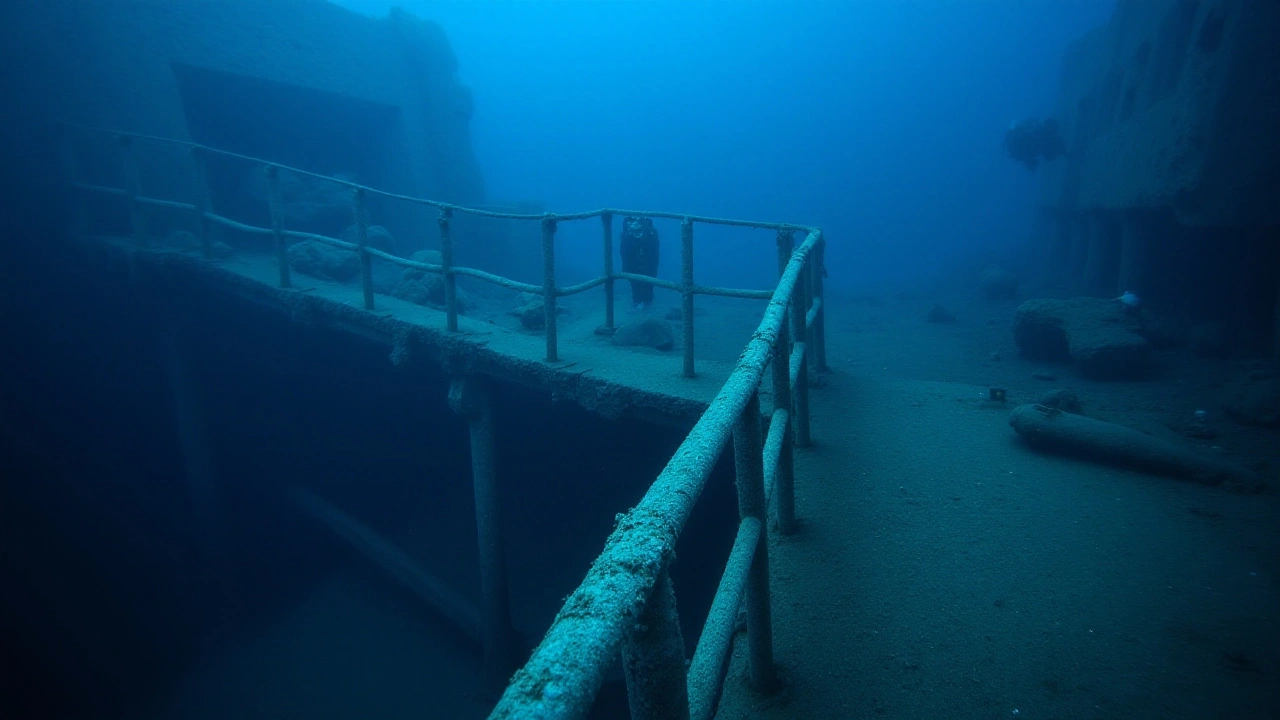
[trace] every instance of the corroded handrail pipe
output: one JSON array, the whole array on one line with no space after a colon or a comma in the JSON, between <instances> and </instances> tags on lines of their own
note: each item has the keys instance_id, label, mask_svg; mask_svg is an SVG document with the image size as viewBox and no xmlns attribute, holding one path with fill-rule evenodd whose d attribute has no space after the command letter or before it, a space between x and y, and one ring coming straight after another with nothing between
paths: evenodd
<instances>
[{"instance_id":1,"label":"corroded handrail pipe","mask_svg":"<svg viewBox=\"0 0 1280 720\"><path fill-rule=\"evenodd\" d=\"M516 673L490 718L584 718L621 646L624 635L634 625L658 579L666 572L678 537L736 423L755 394L775 346L785 344L784 325L791 295L810 251L820 242L820 236L815 230L792 254L762 321L724 385L639 504L621 517L582 584L568 599L527 664Z\"/></svg>"}]
</instances>

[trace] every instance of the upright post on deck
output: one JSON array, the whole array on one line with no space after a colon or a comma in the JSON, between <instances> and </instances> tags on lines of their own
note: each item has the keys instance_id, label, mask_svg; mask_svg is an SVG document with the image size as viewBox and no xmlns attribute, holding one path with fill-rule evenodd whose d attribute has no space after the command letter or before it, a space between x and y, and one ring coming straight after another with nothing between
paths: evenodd
<instances>
[{"instance_id":1,"label":"upright post on deck","mask_svg":"<svg viewBox=\"0 0 1280 720\"><path fill-rule=\"evenodd\" d=\"M752 393L747 405L735 423L733 437L737 489L740 518L755 517L761 522L761 531L749 571L744 601L746 612L749 667L751 684L757 691L767 692L775 688L776 678L773 656L767 532L768 525L760 426L760 404L758 391Z\"/></svg>"},{"instance_id":2,"label":"upright post on deck","mask_svg":"<svg viewBox=\"0 0 1280 720\"><path fill-rule=\"evenodd\" d=\"M830 369L826 360L825 329L826 299L824 292L825 264L825 234L819 231L819 241L810 253L811 295L816 311L810 335L812 346L809 355L813 361L814 372L824 372Z\"/></svg>"},{"instance_id":3,"label":"upright post on deck","mask_svg":"<svg viewBox=\"0 0 1280 720\"><path fill-rule=\"evenodd\" d=\"M283 224L283 203L279 177L279 167L275 165L269 165L265 168L268 184L268 196L273 233L274 233L279 277L279 285L282 289L291 287L287 248L288 246Z\"/></svg>"},{"instance_id":4,"label":"upright post on deck","mask_svg":"<svg viewBox=\"0 0 1280 720\"><path fill-rule=\"evenodd\" d=\"M371 310L375 309L375 299L372 278L372 259L368 251L368 220L365 191L360 187L355 187L353 193L353 211L357 233L357 252L359 260L361 273L361 280L365 310Z\"/></svg>"},{"instance_id":5,"label":"upright post on deck","mask_svg":"<svg viewBox=\"0 0 1280 720\"><path fill-rule=\"evenodd\" d=\"M139 201L140 187L140 180L136 157L132 147L132 137L125 135L120 135L117 140L122 153L122 163L124 178L124 182L132 233L135 239L140 245L145 246L149 244L149 236L147 231L145 214Z\"/></svg>"},{"instance_id":6,"label":"upright post on deck","mask_svg":"<svg viewBox=\"0 0 1280 720\"><path fill-rule=\"evenodd\" d=\"M458 321L456 295L456 277L452 272L454 261L454 251L451 234L451 208L443 207L439 211L437 220L440 236L440 247L442 271L443 275L447 330L451 332L458 332Z\"/></svg>"},{"instance_id":7,"label":"upright post on deck","mask_svg":"<svg viewBox=\"0 0 1280 720\"><path fill-rule=\"evenodd\" d=\"M511 624L500 515L500 492L497 471L496 433L491 389L483 379L473 376L453 379L449 389L449 403L452 411L468 419L483 603L483 650L484 682L490 692L500 694L514 668L515 656L514 631Z\"/></svg>"},{"instance_id":8,"label":"upright post on deck","mask_svg":"<svg viewBox=\"0 0 1280 720\"><path fill-rule=\"evenodd\" d=\"M788 316L784 314L776 344L773 350L772 367L773 412L783 411L787 421L783 431L783 439L775 472L774 488L778 530L784 534L791 534L795 529L793 443L793 428L790 418L792 402L792 393L790 383L790 337ZM780 276L784 273L793 251L793 239L790 232L779 230L776 235Z\"/></svg>"},{"instance_id":9,"label":"upright post on deck","mask_svg":"<svg viewBox=\"0 0 1280 720\"><path fill-rule=\"evenodd\" d=\"M557 342L555 266L554 241L557 223L554 215L548 215L542 221L543 281L546 351L546 362L558 362Z\"/></svg>"},{"instance_id":10,"label":"upright post on deck","mask_svg":"<svg viewBox=\"0 0 1280 720\"><path fill-rule=\"evenodd\" d=\"M635 622L623 642L622 659L632 720L689 720L689 705L685 651L672 584L668 572L663 568L639 618Z\"/></svg>"},{"instance_id":11,"label":"upright post on deck","mask_svg":"<svg viewBox=\"0 0 1280 720\"><path fill-rule=\"evenodd\" d=\"M692 220L686 217L681 222L681 281L683 340L684 347L683 356L683 376L689 378L695 377L694 338L693 224Z\"/></svg>"},{"instance_id":12,"label":"upright post on deck","mask_svg":"<svg viewBox=\"0 0 1280 720\"><path fill-rule=\"evenodd\" d=\"M604 330L611 332L615 329L615 304L614 291L615 287L613 257L612 218L612 213L606 212L601 215L602 222L604 259L605 315Z\"/></svg>"},{"instance_id":13,"label":"upright post on deck","mask_svg":"<svg viewBox=\"0 0 1280 720\"><path fill-rule=\"evenodd\" d=\"M209 208L209 192L206 168L203 155L200 147L194 145L190 150L194 203L196 219L196 229L202 255L207 260L213 257L212 247L211 224L208 216Z\"/></svg>"},{"instance_id":14,"label":"upright post on deck","mask_svg":"<svg viewBox=\"0 0 1280 720\"><path fill-rule=\"evenodd\" d=\"M793 290L790 307L793 348L803 348L804 356L799 359L799 364L796 368L796 380L793 388L794 426L796 446L807 448L810 444L808 381L809 354L807 317L808 299L808 259L799 276Z\"/></svg>"}]
</instances>

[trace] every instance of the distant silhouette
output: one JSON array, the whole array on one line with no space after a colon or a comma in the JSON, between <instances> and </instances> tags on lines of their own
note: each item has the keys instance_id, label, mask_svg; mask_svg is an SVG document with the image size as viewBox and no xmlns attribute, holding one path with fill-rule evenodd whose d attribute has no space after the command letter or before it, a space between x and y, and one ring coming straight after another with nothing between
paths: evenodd
<instances>
[{"instance_id":1,"label":"distant silhouette","mask_svg":"<svg viewBox=\"0 0 1280 720\"><path fill-rule=\"evenodd\" d=\"M620 250L623 272L656 277L659 258L659 236L650 218L644 218L624 217ZM640 309L648 307L653 301L653 284L632 280L631 284L633 308Z\"/></svg>"},{"instance_id":2,"label":"distant silhouette","mask_svg":"<svg viewBox=\"0 0 1280 720\"><path fill-rule=\"evenodd\" d=\"M1049 118L1042 120L1027 118L1012 124L1004 134L1004 146L1009 157L1022 163L1031 171L1035 170L1040 160L1051 161L1063 155L1065 150L1063 140L1059 134L1056 120Z\"/></svg>"}]
</instances>

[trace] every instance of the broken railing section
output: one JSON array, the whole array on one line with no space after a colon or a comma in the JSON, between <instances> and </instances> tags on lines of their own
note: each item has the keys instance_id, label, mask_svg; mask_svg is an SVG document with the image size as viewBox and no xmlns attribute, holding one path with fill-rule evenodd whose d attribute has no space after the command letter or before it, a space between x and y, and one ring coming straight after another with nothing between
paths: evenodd
<instances>
[{"instance_id":1,"label":"broken railing section","mask_svg":"<svg viewBox=\"0 0 1280 720\"><path fill-rule=\"evenodd\" d=\"M823 291L825 241L820 230L796 225L610 209L572 215L520 215L468 208L393 194L189 143L133 134L113 133L123 154L125 189L86 184L80 177L65 132L62 159L66 178L74 188L125 197L135 240L148 242L144 205L195 213L204 257L212 258L211 224L274 239L280 287L289 288L288 242L306 239L359 254L365 308L375 309L371 258L444 276L447 330L459 330L455 280L462 275L544 297L547 361L558 362L557 299L605 285L605 330L615 329L613 288L618 280L636 280L680 293L686 376L694 376L694 295L768 299L765 314L731 375L638 506L622 516L584 581L569 598L527 664L513 676L491 718L580 718L586 715L610 665L622 654L633 718L712 718L740 608L745 605L750 681L763 692L774 686L767 533L771 525L786 535L795 529L793 446L809 446L808 372L826 370ZM470 422L485 607L479 612L458 609L445 589L356 526L311 500L307 506L365 547L378 547L377 555L463 625L485 646L487 681L503 676L514 644L507 606L492 459L494 455L489 389L474 379L461 379L451 389L451 407ZM741 516L736 539L691 662L686 667L673 585L667 572L677 539L718 457L732 438ZM454 264L451 218L458 213L541 222L544 275L540 287ZM780 281L772 291L744 290L695 285L693 266L694 225L699 223L775 230ZM613 270L612 217L616 213L681 221L681 270L679 283ZM280 169L345 185L351 190L357 243L284 228ZM368 193L436 208L441 264L411 261L368 246ZM210 212L204 155L221 154L258 164L266 172L272 228L253 227ZM132 146L138 138L189 148L195 194L194 205L141 196ZM568 288L556 286L554 241L559 223L597 218L601 219L604 275ZM772 366L772 402L762 434L760 392L766 366ZM796 232L805 232L804 240L795 247Z\"/></svg>"}]
</instances>

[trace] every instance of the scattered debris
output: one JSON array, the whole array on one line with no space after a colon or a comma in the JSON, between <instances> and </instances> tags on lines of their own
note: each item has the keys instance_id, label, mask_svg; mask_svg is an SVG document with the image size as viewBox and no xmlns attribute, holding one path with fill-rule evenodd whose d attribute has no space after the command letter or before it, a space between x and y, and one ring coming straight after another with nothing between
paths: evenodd
<instances>
[{"instance_id":1,"label":"scattered debris","mask_svg":"<svg viewBox=\"0 0 1280 720\"><path fill-rule=\"evenodd\" d=\"M646 317L639 320L628 322L618 327L612 338L613 344L623 346L636 346L649 347L665 351L673 349L674 345L674 331L670 323L662 319L651 317Z\"/></svg>"},{"instance_id":2,"label":"scattered debris","mask_svg":"<svg viewBox=\"0 0 1280 720\"><path fill-rule=\"evenodd\" d=\"M926 316L927 322L934 323L945 324L956 323L957 317L940 304L935 303Z\"/></svg>"},{"instance_id":3,"label":"scattered debris","mask_svg":"<svg viewBox=\"0 0 1280 720\"><path fill-rule=\"evenodd\" d=\"M983 297L992 300L1011 300L1016 298L1019 286L1019 280L1001 268L989 268L982 276L979 282L979 289Z\"/></svg>"},{"instance_id":4,"label":"scattered debris","mask_svg":"<svg viewBox=\"0 0 1280 720\"><path fill-rule=\"evenodd\" d=\"M1227 386L1222 401L1222 406L1226 415L1239 424L1264 427L1280 427L1280 367L1270 366L1251 370L1239 376Z\"/></svg>"},{"instance_id":5,"label":"scattered debris","mask_svg":"<svg viewBox=\"0 0 1280 720\"><path fill-rule=\"evenodd\" d=\"M1083 374L1094 379L1118 380L1142 378L1151 367L1151 343L1139 333L1141 321L1127 306L1112 299L1088 298L1073 298L1066 300L1037 299L1023 302L1015 314L1014 338L1022 354L1031 360L1054 361L1074 360Z\"/></svg>"},{"instance_id":6,"label":"scattered debris","mask_svg":"<svg viewBox=\"0 0 1280 720\"><path fill-rule=\"evenodd\" d=\"M1258 475L1253 471L1217 457L1203 454L1192 448L1143 433L1133 428L1089 418L1038 404L1020 405L1012 411L1008 422L1018 434L1035 447L1082 459L1096 461L1172 477L1187 478L1209 485L1225 485L1236 491L1259 492L1264 487Z\"/></svg>"},{"instance_id":7,"label":"scattered debris","mask_svg":"<svg viewBox=\"0 0 1280 720\"><path fill-rule=\"evenodd\" d=\"M1061 410L1065 412L1076 414L1083 414L1082 407L1076 394L1069 390L1063 389L1055 389L1047 393L1040 398L1039 404L1047 407Z\"/></svg>"}]
</instances>

